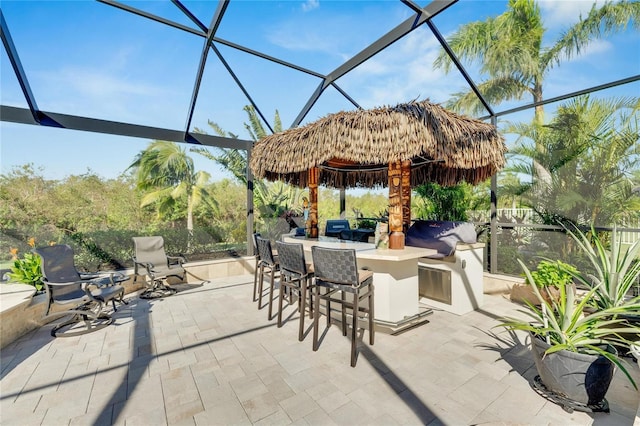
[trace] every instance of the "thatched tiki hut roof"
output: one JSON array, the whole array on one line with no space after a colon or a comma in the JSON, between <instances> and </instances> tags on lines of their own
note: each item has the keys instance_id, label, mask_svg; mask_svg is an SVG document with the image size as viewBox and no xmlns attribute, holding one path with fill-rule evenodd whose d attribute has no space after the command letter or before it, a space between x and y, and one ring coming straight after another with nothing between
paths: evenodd
<instances>
[{"instance_id":1,"label":"thatched tiki hut roof","mask_svg":"<svg viewBox=\"0 0 640 426\"><path fill-rule=\"evenodd\" d=\"M291 129L266 137L255 144L252 152L250 166L256 177L284 181L300 187L307 187L308 172L313 166L320 169L319 184L339 188L388 186L388 164L395 161L411 160L411 187L427 182L434 182L448 186L464 181L473 184L483 181L494 174L504 166L506 149L504 139L493 125L448 111L440 106L426 101L418 101L390 107L384 107L331 114L305 126Z\"/></svg>"},{"instance_id":2,"label":"thatched tiki hut roof","mask_svg":"<svg viewBox=\"0 0 640 426\"><path fill-rule=\"evenodd\" d=\"M284 181L300 187L308 187L311 201L310 218L308 223L309 235L317 238L317 186L322 184L338 188L389 186L389 249L404 249L404 230L411 224L410 203L411 187L428 182L435 182L448 187L463 181L476 184L490 177L504 166L506 148L504 139L493 125L456 114L428 101L422 101L381 108L331 114L312 123L263 138L255 144L251 156L250 167L256 177Z\"/></svg>"}]
</instances>

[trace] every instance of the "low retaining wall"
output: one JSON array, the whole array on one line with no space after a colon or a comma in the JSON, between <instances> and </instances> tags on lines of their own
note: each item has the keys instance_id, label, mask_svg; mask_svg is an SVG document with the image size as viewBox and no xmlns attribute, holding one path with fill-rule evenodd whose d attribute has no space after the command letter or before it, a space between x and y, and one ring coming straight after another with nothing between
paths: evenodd
<instances>
[{"instance_id":1,"label":"low retaining wall","mask_svg":"<svg viewBox=\"0 0 640 426\"><path fill-rule=\"evenodd\" d=\"M47 302L45 293L33 296L33 287L22 284L0 284L0 348L4 347L27 333L47 323L60 317L44 317ZM220 278L250 274L254 274L255 258L251 256L201 261L186 263L184 266L187 272L186 282L193 283ZM484 273L484 294L508 293L513 284L524 280L515 277L496 275ZM132 269L121 271L130 278L122 284L125 288L125 294L137 292L145 287L144 281L140 279L136 280ZM63 311L59 308L54 308L53 312Z\"/></svg>"},{"instance_id":2,"label":"low retaining wall","mask_svg":"<svg viewBox=\"0 0 640 426\"><path fill-rule=\"evenodd\" d=\"M60 318L61 316L53 316L44 317L47 305L47 299L46 294L34 295L34 287L24 284L5 283L0 285L0 349L13 342L25 334L47 323ZM255 257L239 257L233 258L194 262L183 264L187 272L186 282L193 283L214 279L254 273ZM130 278L121 284L125 287L125 294L134 293L146 287L142 279L136 279L133 269L119 270ZM52 307L52 313L60 312L65 309L58 307Z\"/></svg>"}]
</instances>

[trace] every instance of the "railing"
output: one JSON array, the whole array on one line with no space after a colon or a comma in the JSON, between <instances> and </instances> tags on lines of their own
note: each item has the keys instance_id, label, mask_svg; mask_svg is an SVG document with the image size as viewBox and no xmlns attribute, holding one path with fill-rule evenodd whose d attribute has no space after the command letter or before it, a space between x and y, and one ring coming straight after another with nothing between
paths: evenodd
<instances>
[{"instance_id":1,"label":"railing","mask_svg":"<svg viewBox=\"0 0 640 426\"><path fill-rule=\"evenodd\" d=\"M540 224L536 222L536 216L533 209L523 208L505 208L501 209L497 209L497 218L499 226L508 226L512 223L526 233L526 228L535 228ZM633 222L629 222L617 225L618 235L622 243L631 245L640 239L640 219ZM467 214L470 221L480 224L481 223L490 223L490 213L487 209L486 211L468 211ZM604 231L609 229L602 228Z\"/></svg>"}]
</instances>

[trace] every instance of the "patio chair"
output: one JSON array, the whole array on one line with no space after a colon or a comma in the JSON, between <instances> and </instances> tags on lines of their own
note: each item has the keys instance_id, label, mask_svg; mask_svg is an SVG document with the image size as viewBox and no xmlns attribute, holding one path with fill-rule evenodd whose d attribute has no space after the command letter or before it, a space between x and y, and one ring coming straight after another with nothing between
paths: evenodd
<instances>
[{"instance_id":1,"label":"patio chair","mask_svg":"<svg viewBox=\"0 0 640 426\"><path fill-rule=\"evenodd\" d=\"M313 282L313 268L306 264L304 254L303 245L298 243L287 243L276 241L276 248L279 254L280 272L281 277L278 300L278 327L282 327L282 317L284 294L284 289L289 289L291 294L296 294L298 298L297 308L300 315L299 322L299 333L298 337L299 341L303 340L305 316L306 314L306 297L309 296L310 318L312 318L313 310L313 300L312 296ZM291 296L288 303L291 304Z\"/></svg>"},{"instance_id":2,"label":"patio chair","mask_svg":"<svg viewBox=\"0 0 640 426\"><path fill-rule=\"evenodd\" d=\"M331 303L338 303L341 307L341 318L343 335L347 336L347 321L346 308L350 308L352 312L351 337L351 367L355 367L357 360L357 339L360 314L368 315L369 344L374 345L374 295L373 272L366 270L358 270L355 249L337 249L312 246L312 255L314 267L315 285L313 340L313 350L318 351L318 334L320 311L320 301L324 300L326 304L327 327L331 326ZM368 299L368 306L362 306L361 301ZM325 293L321 294L321 288L327 289Z\"/></svg>"},{"instance_id":3,"label":"patio chair","mask_svg":"<svg viewBox=\"0 0 640 426\"><path fill-rule=\"evenodd\" d=\"M272 249L271 243L269 239L265 239L259 236L256 236L256 242L260 259L259 267L258 294L258 309L262 309L263 286L265 275L269 274L270 284L268 295L269 295L268 312L268 319L272 320L272 310L273 296L275 284L275 274L280 271L279 263Z\"/></svg>"},{"instance_id":4,"label":"patio chair","mask_svg":"<svg viewBox=\"0 0 640 426\"><path fill-rule=\"evenodd\" d=\"M165 251L164 246L164 239L160 236L152 236L148 237L133 237L135 249L135 256L133 257L135 277L144 276L148 288L139 296L147 299L167 296L176 293L175 289L170 287L165 281L170 277L176 277L183 281L185 277L186 272L182 265L187 260L182 256L168 256Z\"/></svg>"},{"instance_id":5,"label":"patio chair","mask_svg":"<svg viewBox=\"0 0 640 426\"><path fill-rule=\"evenodd\" d=\"M41 266L43 281L48 300L45 316L54 316L71 315L71 318L55 326L51 331L52 337L65 337L83 334L101 329L111 324L114 320L109 313L104 310L105 304L112 301L114 312L116 309L115 302L119 301L123 303L124 287L115 283L114 274L103 276L95 274L80 274L75 267L73 249L68 245L53 245L34 249L35 253L42 259ZM51 308L55 305L73 308L51 314ZM73 325L84 321L84 327L76 330ZM123 281L127 278L122 276L118 281ZM60 331L68 326L67 331Z\"/></svg>"}]
</instances>

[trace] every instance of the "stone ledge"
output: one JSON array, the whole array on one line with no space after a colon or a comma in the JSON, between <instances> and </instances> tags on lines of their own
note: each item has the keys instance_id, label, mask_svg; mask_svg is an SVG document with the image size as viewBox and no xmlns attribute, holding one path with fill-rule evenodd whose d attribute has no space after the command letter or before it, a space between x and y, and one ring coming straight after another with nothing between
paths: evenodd
<instances>
[{"instance_id":1,"label":"stone ledge","mask_svg":"<svg viewBox=\"0 0 640 426\"><path fill-rule=\"evenodd\" d=\"M515 277L506 275L492 274L484 271L484 294L507 294L511 292L511 288L516 284L520 284L524 282L524 279L520 277Z\"/></svg>"}]
</instances>

